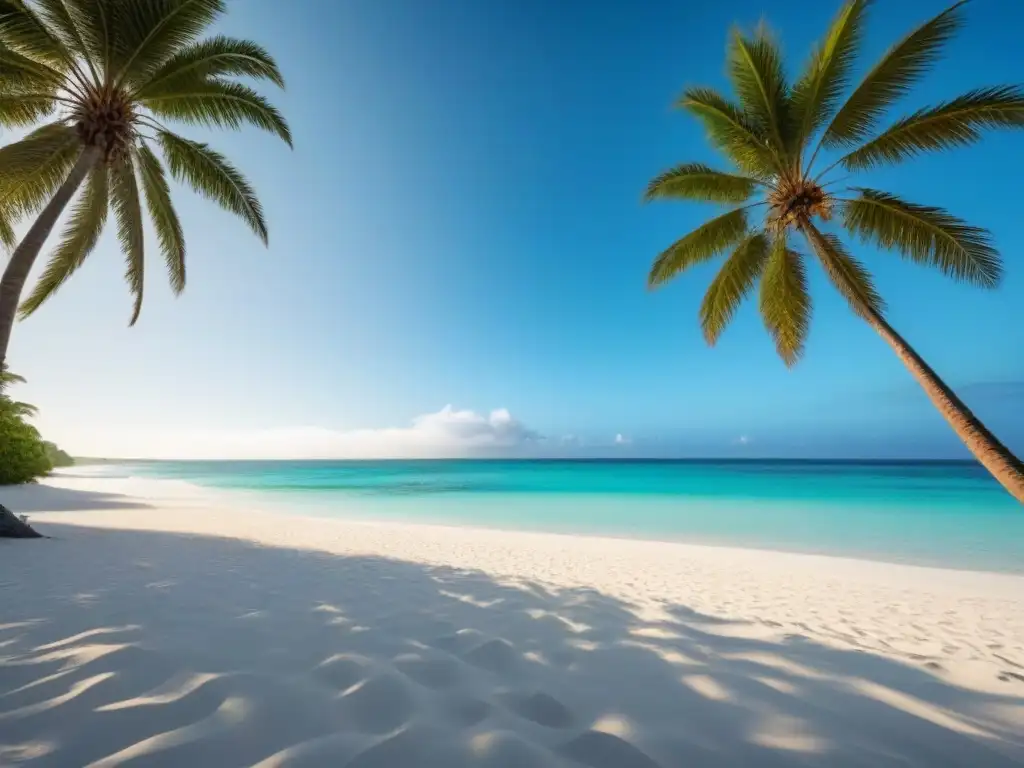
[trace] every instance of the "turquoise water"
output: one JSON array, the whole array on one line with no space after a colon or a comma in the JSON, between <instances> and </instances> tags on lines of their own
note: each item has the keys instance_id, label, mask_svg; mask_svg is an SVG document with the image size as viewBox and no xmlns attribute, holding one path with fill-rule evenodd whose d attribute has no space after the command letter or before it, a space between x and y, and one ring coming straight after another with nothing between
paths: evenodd
<instances>
[{"instance_id":1,"label":"turquoise water","mask_svg":"<svg viewBox=\"0 0 1024 768\"><path fill-rule=\"evenodd\" d=\"M625 536L834 554L962 568L1024 572L1024 510L976 464L795 461L445 461L285 461L147 462L129 466L131 474L183 480L203 486L258 494L262 506L293 514L397 520Z\"/></svg>"}]
</instances>

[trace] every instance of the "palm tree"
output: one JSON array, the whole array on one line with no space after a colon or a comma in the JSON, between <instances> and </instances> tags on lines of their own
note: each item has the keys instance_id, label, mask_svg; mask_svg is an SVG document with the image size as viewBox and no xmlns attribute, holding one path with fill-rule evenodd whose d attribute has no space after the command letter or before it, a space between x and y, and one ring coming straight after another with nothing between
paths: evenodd
<instances>
[{"instance_id":1,"label":"palm tree","mask_svg":"<svg viewBox=\"0 0 1024 768\"><path fill-rule=\"evenodd\" d=\"M829 173L840 168L847 174L895 164L922 154L977 142L985 128L1024 127L1024 89L1014 86L981 87L940 104L920 109L880 128L885 112L927 73L962 22L963 2L958 2L898 41L846 96L863 34L869 0L850 0L844 4L797 81L788 83L778 46L763 24L751 34L735 31L728 42L728 70L735 101L709 88L687 88L677 105L701 121L711 142L734 167L726 173L695 162L676 166L650 181L645 199L683 199L728 204L731 208L675 242L654 261L648 283L657 287L690 267L730 251L700 305L699 318L707 343L714 346L739 305L759 282L759 311L783 361L792 367L803 354L811 313L804 254L797 250L801 239L850 307L888 343L971 452L1019 501L1024 502L1024 466L968 408L885 319L885 305L864 266L851 255L841 239L821 225L832 220L857 239L893 250L911 261L938 269L953 279L988 288L999 285L1003 265L987 231L964 222L940 208L910 202L888 192L861 187L840 187L849 176L830 181ZM814 166L821 149L839 152L838 159L819 172Z\"/></svg>"},{"instance_id":2,"label":"palm tree","mask_svg":"<svg viewBox=\"0 0 1024 768\"><path fill-rule=\"evenodd\" d=\"M266 244L267 228L261 205L248 181L226 158L207 145L172 132L162 120L211 127L237 128L250 123L292 144L287 121L261 94L235 78L263 79L283 88L283 75L265 50L252 42L220 36L201 39L202 32L227 9L224 0L0 0L0 126L35 127L24 139L0 149L0 239L14 246L13 221L39 214L11 256L0 283L0 371L4 365L11 332L26 281L42 247L63 212L84 183L84 190L73 206L59 241L34 291L20 307L22 317L33 312L70 277L94 248L112 209L126 262L126 279L134 299L130 325L137 321L143 300L144 252L142 194L175 294L185 287L185 246L182 228L171 198L164 162L172 177L242 218Z\"/></svg>"}]
</instances>

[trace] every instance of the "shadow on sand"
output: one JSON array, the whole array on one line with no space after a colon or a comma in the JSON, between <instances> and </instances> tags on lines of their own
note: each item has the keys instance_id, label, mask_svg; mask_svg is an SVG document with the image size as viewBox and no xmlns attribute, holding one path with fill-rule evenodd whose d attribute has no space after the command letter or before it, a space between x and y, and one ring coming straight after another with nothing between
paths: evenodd
<instances>
[{"instance_id":1,"label":"shadow on sand","mask_svg":"<svg viewBox=\"0 0 1024 768\"><path fill-rule=\"evenodd\" d=\"M257 546L231 539L45 525L52 540L0 543L0 764L60 766L348 766L352 768L429 768L589 766L593 768L676 768L700 766L1010 766L1024 759L1024 735L1015 729L1024 707L1020 685L1008 682L1006 695L982 694L953 686L924 671L876 655L827 647L795 635L773 642L744 637L745 625L667 603L660 619L644 619L632 606L591 589L551 589L538 583L403 561Z\"/></svg>"},{"instance_id":2,"label":"shadow on sand","mask_svg":"<svg viewBox=\"0 0 1024 768\"><path fill-rule=\"evenodd\" d=\"M92 510L135 509L149 508L150 505L133 500L129 497L120 494L62 488L50 485L29 484L14 486L0 486L0 502L16 514L27 514L49 512L67 512ZM63 473L62 477L78 477Z\"/></svg>"}]
</instances>

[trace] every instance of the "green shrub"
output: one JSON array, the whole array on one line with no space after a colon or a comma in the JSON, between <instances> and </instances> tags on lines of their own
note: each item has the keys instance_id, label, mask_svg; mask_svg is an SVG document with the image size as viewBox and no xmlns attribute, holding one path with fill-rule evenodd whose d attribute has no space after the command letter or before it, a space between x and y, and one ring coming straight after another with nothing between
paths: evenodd
<instances>
[{"instance_id":1,"label":"green shrub","mask_svg":"<svg viewBox=\"0 0 1024 768\"><path fill-rule=\"evenodd\" d=\"M11 384L24 383L24 379L0 366L0 485L10 485L30 482L52 470L54 466L70 466L73 462L70 456L52 443L42 440L37 429L24 419L35 415L37 410L33 405L13 400L7 393L7 389Z\"/></svg>"},{"instance_id":2,"label":"green shrub","mask_svg":"<svg viewBox=\"0 0 1024 768\"><path fill-rule=\"evenodd\" d=\"M4 399L0 397L0 485L10 485L30 482L50 471L53 466L44 443L36 429L25 421Z\"/></svg>"}]
</instances>

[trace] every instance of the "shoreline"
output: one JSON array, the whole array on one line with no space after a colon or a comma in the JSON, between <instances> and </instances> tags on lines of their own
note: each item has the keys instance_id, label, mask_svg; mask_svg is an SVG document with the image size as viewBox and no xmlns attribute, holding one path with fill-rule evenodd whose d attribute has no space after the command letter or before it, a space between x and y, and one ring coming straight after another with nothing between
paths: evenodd
<instances>
[{"instance_id":1,"label":"shoreline","mask_svg":"<svg viewBox=\"0 0 1024 768\"><path fill-rule=\"evenodd\" d=\"M884 553L861 552L854 554L841 554L823 549L804 549L746 543L742 544L708 538L659 536L590 530L576 531L553 528L521 528L503 525L463 524L456 521L426 521L409 518L377 518L348 510L340 514L298 514L273 511L262 507L254 513L273 516L282 515L291 520L320 521L335 521L343 523L386 527L460 530L490 534L530 534L547 537L562 537L569 540L593 539L611 542L632 542L700 549L723 550L728 552L759 553L801 558L806 557L860 564L873 564L940 572L954 572L985 575L1000 575L1024 579L1024 566L1004 569L988 569L938 562L938 557L932 562L915 561L911 559L902 560ZM251 492L257 498L259 492Z\"/></svg>"},{"instance_id":2,"label":"shoreline","mask_svg":"<svg viewBox=\"0 0 1024 768\"><path fill-rule=\"evenodd\" d=\"M108 741L95 765L114 765L161 732L183 728L175 701L194 698L198 721L216 709L238 743L262 744L250 761L266 766L363 763L382 766L413 764L436 747L440 765L603 766L601 754L619 754L621 765L665 768L715 758L758 764L788 755L806 765L840 765L884 754L923 764L1009 765L1024 754L1024 576L735 547L416 523L332 519L248 510L234 497L171 481L56 476L35 487L3 490L4 503L56 538L26 543L0 542L0 585L6 613L0 631L0 723L23 726L24 736L66 728L37 708L70 693L68 682L114 691L89 704L68 744L87 744L98 728ZM316 731L300 752L317 758L269 757L291 747L222 708L240 697L258 708L289 700ZM103 718L109 708L164 717L144 734ZM489 760L467 761L464 750L497 750ZM371 761L374 750L395 750L403 759ZM229 672L245 682L237 691L219 677ZM186 761L188 752L169 750L167 765Z\"/></svg>"},{"instance_id":3,"label":"shoreline","mask_svg":"<svg viewBox=\"0 0 1024 768\"><path fill-rule=\"evenodd\" d=\"M222 515L244 515L245 520L264 518L264 523L277 518L310 524L333 523L383 529L420 531L427 534L433 531L462 532L487 536L560 537L568 543L583 540L601 542L607 545L618 543L673 547L707 556L716 551L725 556L781 558L779 565L793 557L795 563L804 560L823 567L836 566L854 570L869 567L907 569L926 572L920 576L940 576L944 573L972 574L982 578L1003 577L1019 580L1024 588L1024 570L996 570L927 563L900 561L870 554L840 554L824 550L810 550L693 540L602 532L508 527L477 524L463 524L457 521L426 521L409 518L375 518L350 507L340 514L311 514L286 512L287 494L269 506L261 492L249 489L226 489L200 485L186 480L133 476L75 475L73 467L56 471L33 486L0 486L0 494L14 495L34 517L46 514L46 519L73 525L84 519L77 510L73 519L53 517L60 511L40 509L38 502L31 498L32 488L49 488L73 491L98 492L126 499L130 504L154 508L167 507L199 508ZM128 519L93 518L79 524L115 526L129 524ZM148 520L146 527L132 529L176 531L180 528L164 528L159 521ZM210 530L204 530L210 535L219 535Z\"/></svg>"},{"instance_id":4,"label":"shoreline","mask_svg":"<svg viewBox=\"0 0 1024 768\"><path fill-rule=\"evenodd\" d=\"M450 566L456 561L469 568L509 568L499 575L517 576L532 575L533 562L523 565L493 555L535 549L564 553L574 548L593 555L613 553L627 560L655 557L663 568L677 558L703 564L745 568L765 575L793 571L828 580L840 579L886 586L938 589L1019 602L1021 627L1024 631L1024 574L895 562L863 557L625 536L518 529L430 522L296 514L248 505L259 500L259 493L208 488L185 481L151 478L70 477L57 473L36 485L18 487L27 497L19 500L36 522L85 527L236 538L258 544L339 553L336 537L358 531L340 550L347 554L385 555ZM114 508L90 500L88 508L65 511L45 511L47 490L104 494ZM561 586L590 586L552 568L544 575ZM433 550L420 547L420 542L441 542L442 546ZM488 545L486 551L478 552L480 543Z\"/></svg>"},{"instance_id":5,"label":"shoreline","mask_svg":"<svg viewBox=\"0 0 1024 768\"><path fill-rule=\"evenodd\" d=\"M521 527L503 522L493 524L477 521L469 523L457 518L425 520L411 516L381 516L366 512L350 499L338 499L337 506L317 505L324 513L311 512L306 501L293 498L289 491L224 488L199 484L189 480L134 475L116 476L74 474L82 466L59 469L39 484L88 489L96 487L129 496L137 495L150 501L155 498L160 502L188 503L246 512L286 516L290 519L324 520L375 525L422 526L429 528L449 528L493 533L526 534L676 545L680 546L815 557L945 571L1024 577L1024 560L1000 561L1001 568L945 561L941 554L902 553L876 550L836 551L824 546L816 547L811 544L740 542L710 535L659 533L654 531L582 530L557 525ZM790 502L771 498L762 504L784 509ZM607 498L598 492L576 501L599 502ZM467 506L472 502L457 497L453 503ZM297 513L288 510L292 503L302 511ZM418 500L402 500L403 504L416 505ZM957 463L951 460L926 463ZM473 459L484 463L491 459Z\"/></svg>"}]
</instances>

